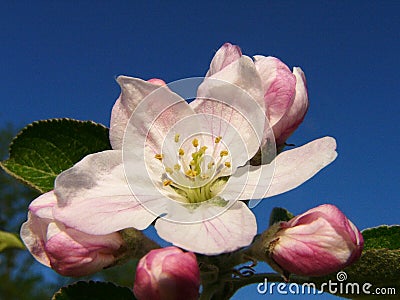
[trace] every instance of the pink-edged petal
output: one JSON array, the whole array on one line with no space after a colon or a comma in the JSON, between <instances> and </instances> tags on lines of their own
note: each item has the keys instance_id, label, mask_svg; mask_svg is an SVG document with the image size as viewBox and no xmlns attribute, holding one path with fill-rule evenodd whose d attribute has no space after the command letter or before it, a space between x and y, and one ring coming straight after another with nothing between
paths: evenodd
<instances>
[{"instance_id":1,"label":"pink-edged petal","mask_svg":"<svg viewBox=\"0 0 400 300\"><path fill-rule=\"evenodd\" d=\"M133 112L139 103L148 95L160 87L161 82L147 82L141 79L122 76L118 76L117 81L121 88L121 93L113 107L111 115L110 126L110 141L113 149L121 149L126 126Z\"/></svg>"},{"instance_id":2,"label":"pink-edged petal","mask_svg":"<svg viewBox=\"0 0 400 300\"><path fill-rule=\"evenodd\" d=\"M249 245L252 241L257 231L257 227L256 220L254 215L245 204L239 201L223 213L213 218L200 223L186 224L169 222L161 218L156 221L155 227L159 236L167 241L172 242L174 245L190 251L208 255L213 255L226 252L230 252L242 247Z\"/></svg>"},{"instance_id":3,"label":"pink-edged petal","mask_svg":"<svg viewBox=\"0 0 400 300\"><path fill-rule=\"evenodd\" d=\"M221 136L223 141L228 148L232 147L233 149L237 140L241 139L247 149L244 154L242 150L233 155L236 159L244 160L238 164L242 165L248 160L257 152L263 139L266 120L265 115L265 109L261 81L252 61L249 57L243 56L227 66L219 72L205 79L198 89L197 98L190 104L194 111L204 117L203 125L208 128L206 132L211 133L210 138L210 144L216 136ZM240 136L233 134L229 134L235 131L240 132Z\"/></svg>"},{"instance_id":4,"label":"pink-edged petal","mask_svg":"<svg viewBox=\"0 0 400 300\"><path fill-rule=\"evenodd\" d=\"M363 242L363 238L360 232L356 226L345 216L343 212L339 210L336 206L329 204L325 204L317 207L313 208L302 214L297 216L283 225L286 227L291 227L295 228L300 225L306 225L311 223L321 218L327 221L334 229L336 233L341 235L345 238L348 243L354 246L355 245L356 250L352 253L352 257L359 257L361 253L362 249Z\"/></svg>"},{"instance_id":5,"label":"pink-edged petal","mask_svg":"<svg viewBox=\"0 0 400 300\"><path fill-rule=\"evenodd\" d=\"M266 105L271 126L273 126L284 116L288 109L292 106L295 96L296 82L296 78L285 64L275 57L266 57L258 55L254 57L255 59L255 65L261 79L263 85L265 105Z\"/></svg>"},{"instance_id":6,"label":"pink-edged petal","mask_svg":"<svg viewBox=\"0 0 400 300\"><path fill-rule=\"evenodd\" d=\"M275 247L272 254L275 261L284 267L289 261L295 261L297 264L290 264L291 272L299 274L328 274L335 271L349 259L349 252L351 252L352 248L344 238L339 238L335 228L330 225L328 221L322 218L318 218L310 224L297 226L292 228L285 229L282 234L278 233L279 241Z\"/></svg>"},{"instance_id":7,"label":"pink-edged petal","mask_svg":"<svg viewBox=\"0 0 400 300\"><path fill-rule=\"evenodd\" d=\"M325 137L313 141L303 146L280 153L271 164L254 167L255 166L248 166L238 169L237 174L234 174L229 180L226 187L220 196L227 200L240 199L257 199L266 198L286 192L297 187L312 177L335 159L337 155L336 150L336 141L331 137ZM276 166L274 172L270 172L272 166Z\"/></svg>"},{"instance_id":8,"label":"pink-edged petal","mask_svg":"<svg viewBox=\"0 0 400 300\"><path fill-rule=\"evenodd\" d=\"M293 73L296 77L296 91L295 98L291 107L286 113L273 127L277 145L282 145L287 139L298 127L303 121L309 105L307 89L306 83L306 79L303 71L298 67L293 68Z\"/></svg>"},{"instance_id":9,"label":"pink-edged petal","mask_svg":"<svg viewBox=\"0 0 400 300\"><path fill-rule=\"evenodd\" d=\"M33 214L40 218L43 218L52 219L53 217L52 213L53 207L56 204L57 200L54 194L54 191L50 191L40 196L30 203L29 207L29 211Z\"/></svg>"},{"instance_id":10,"label":"pink-edged petal","mask_svg":"<svg viewBox=\"0 0 400 300\"><path fill-rule=\"evenodd\" d=\"M119 233L114 233L106 235L91 235L80 232L70 228L65 228L63 224L53 222L49 224L47 233L46 252L50 260L51 267L64 276L84 276L98 271L115 263L118 251L124 243Z\"/></svg>"},{"instance_id":11,"label":"pink-edged petal","mask_svg":"<svg viewBox=\"0 0 400 300\"><path fill-rule=\"evenodd\" d=\"M58 204L53 211L54 217L68 226L86 233L93 234L108 234L129 227L133 227L141 230L147 227L157 217L145 209L132 194L125 178L121 151L115 150L110 150L89 155L79 162L73 167L63 172L56 178L55 185L55 193L58 200Z\"/></svg>"},{"instance_id":12,"label":"pink-edged petal","mask_svg":"<svg viewBox=\"0 0 400 300\"><path fill-rule=\"evenodd\" d=\"M206 77L212 76L213 75L221 70L226 67L226 66L239 59L242 55L241 49L237 46L229 43L225 43L216 53L213 58L211 62L210 67L206 75Z\"/></svg>"},{"instance_id":13,"label":"pink-edged petal","mask_svg":"<svg viewBox=\"0 0 400 300\"><path fill-rule=\"evenodd\" d=\"M169 299L195 300L199 299L200 273L195 254L190 252L172 255L163 261L162 268L163 273L160 277L160 290L169 292L172 297Z\"/></svg>"},{"instance_id":14,"label":"pink-edged petal","mask_svg":"<svg viewBox=\"0 0 400 300\"><path fill-rule=\"evenodd\" d=\"M287 222L287 226L291 227L305 224L310 223L314 220L322 217L330 222L330 224L335 226L336 224L344 228L343 223L347 223L348 219L336 206L329 204L324 204L309 210L304 213L299 215Z\"/></svg>"},{"instance_id":15,"label":"pink-edged petal","mask_svg":"<svg viewBox=\"0 0 400 300\"><path fill-rule=\"evenodd\" d=\"M24 243L27 248L35 258L37 260L44 265L50 267L50 261L45 251L45 246L47 231L48 224L53 221L50 219L42 219L38 217L30 212L28 212L28 220L22 224L20 232L20 236Z\"/></svg>"}]
</instances>

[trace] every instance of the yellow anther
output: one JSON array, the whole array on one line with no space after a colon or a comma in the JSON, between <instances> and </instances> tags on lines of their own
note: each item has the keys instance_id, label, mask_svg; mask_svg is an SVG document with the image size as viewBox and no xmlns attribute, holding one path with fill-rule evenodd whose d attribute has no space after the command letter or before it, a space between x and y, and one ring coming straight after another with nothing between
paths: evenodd
<instances>
[{"instance_id":1,"label":"yellow anther","mask_svg":"<svg viewBox=\"0 0 400 300\"><path fill-rule=\"evenodd\" d=\"M163 154L156 154L154 157L159 160L161 161L163 158Z\"/></svg>"},{"instance_id":2,"label":"yellow anther","mask_svg":"<svg viewBox=\"0 0 400 300\"><path fill-rule=\"evenodd\" d=\"M197 174L198 173L194 170L190 169L186 171L185 174L190 177L195 177Z\"/></svg>"},{"instance_id":3,"label":"yellow anther","mask_svg":"<svg viewBox=\"0 0 400 300\"><path fill-rule=\"evenodd\" d=\"M174 170L177 171L179 171L181 167L179 164L175 164L174 166Z\"/></svg>"},{"instance_id":4,"label":"yellow anther","mask_svg":"<svg viewBox=\"0 0 400 300\"><path fill-rule=\"evenodd\" d=\"M205 153L208 148L207 146L202 146L200 149L200 151L203 155Z\"/></svg>"},{"instance_id":5,"label":"yellow anther","mask_svg":"<svg viewBox=\"0 0 400 300\"><path fill-rule=\"evenodd\" d=\"M172 174L173 172L173 171L170 167L166 167L165 170L167 173Z\"/></svg>"},{"instance_id":6,"label":"yellow anther","mask_svg":"<svg viewBox=\"0 0 400 300\"><path fill-rule=\"evenodd\" d=\"M222 150L220 153L221 158L222 157L230 155L228 154L230 153L226 150Z\"/></svg>"},{"instance_id":7,"label":"yellow anther","mask_svg":"<svg viewBox=\"0 0 400 300\"><path fill-rule=\"evenodd\" d=\"M215 138L215 143L219 143L221 141L222 137L220 136L219 136Z\"/></svg>"},{"instance_id":8,"label":"yellow anther","mask_svg":"<svg viewBox=\"0 0 400 300\"><path fill-rule=\"evenodd\" d=\"M175 134L174 140L176 144L177 143L179 142L180 135L179 134Z\"/></svg>"},{"instance_id":9,"label":"yellow anther","mask_svg":"<svg viewBox=\"0 0 400 300\"><path fill-rule=\"evenodd\" d=\"M178 151L179 156L183 156L185 153L183 149L181 147Z\"/></svg>"},{"instance_id":10,"label":"yellow anther","mask_svg":"<svg viewBox=\"0 0 400 300\"><path fill-rule=\"evenodd\" d=\"M191 166L195 166L196 164L195 160L191 160L190 163Z\"/></svg>"},{"instance_id":11,"label":"yellow anther","mask_svg":"<svg viewBox=\"0 0 400 300\"><path fill-rule=\"evenodd\" d=\"M194 147L198 147L199 144L198 139L194 138L196 139L193 139L192 143Z\"/></svg>"},{"instance_id":12,"label":"yellow anther","mask_svg":"<svg viewBox=\"0 0 400 300\"><path fill-rule=\"evenodd\" d=\"M173 181L171 180L164 180L163 182L163 186L167 186L173 183Z\"/></svg>"},{"instance_id":13,"label":"yellow anther","mask_svg":"<svg viewBox=\"0 0 400 300\"><path fill-rule=\"evenodd\" d=\"M209 168L207 169L212 169L212 167L216 164L214 162L210 162L211 163L208 163L207 167Z\"/></svg>"},{"instance_id":14,"label":"yellow anther","mask_svg":"<svg viewBox=\"0 0 400 300\"><path fill-rule=\"evenodd\" d=\"M227 168L230 168L231 167L231 163L230 162L226 162L224 163Z\"/></svg>"}]
</instances>

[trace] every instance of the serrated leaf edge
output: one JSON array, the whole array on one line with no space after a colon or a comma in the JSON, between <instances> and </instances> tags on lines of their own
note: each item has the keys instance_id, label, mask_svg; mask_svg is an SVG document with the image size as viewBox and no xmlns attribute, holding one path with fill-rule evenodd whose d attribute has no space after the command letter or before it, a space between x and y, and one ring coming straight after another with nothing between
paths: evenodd
<instances>
[{"instance_id":1,"label":"serrated leaf edge","mask_svg":"<svg viewBox=\"0 0 400 300\"><path fill-rule=\"evenodd\" d=\"M24 179L20 176L16 174L7 168L4 164L4 162L6 162L10 160L8 159L3 162L0 162L0 167L8 174L21 182L29 187L30 187L40 192L40 193L44 193L47 192L43 190L37 186L30 182Z\"/></svg>"},{"instance_id":2,"label":"serrated leaf edge","mask_svg":"<svg viewBox=\"0 0 400 300\"><path fill-rule=\"evenodd\" d=\"M57 122L70 121L77 122L83 124L87 123L95 125L103 128L108 129L109 128L104 125L99 123L97 123L91 120L78 120L70 118L50 118L52 119L38 120L33 122L27 125L21 129L18 133L12 140L10 144L8 149L9 151L9 156L11 153L11 151L15 141L22 135L30 128L35 126L41 123L48 123Z\"/></svg>"}]
</instances>

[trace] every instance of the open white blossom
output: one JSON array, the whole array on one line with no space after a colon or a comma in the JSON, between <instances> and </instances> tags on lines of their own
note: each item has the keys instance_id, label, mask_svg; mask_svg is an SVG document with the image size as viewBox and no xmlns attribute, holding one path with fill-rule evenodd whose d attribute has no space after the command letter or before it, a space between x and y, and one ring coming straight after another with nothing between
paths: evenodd
<instances>
[{"instance_id":1,"label":"open white blossom","mask_svg":"<svg viewBox=\"0 0 400 300\"><path fill-rule=\"evenodd\" d=\"M271 146L275 150L273 134L268 122L270 116L265 100L265 86L253 60L243 54L226 64L220 62L228 54L220 50L213 59L208 75L200 85L197 91L196 99L189 104L169 87L121 75L117 80L121 87L121 94L113 108L110 127L110 139L113 149L87 156L70 169L59 175L56 180L55 191L59 204L54 209L54 216L68 226L90 234L104 235L129 227L144 229L155 221L155 227L160 237L186 250L209 255L232 251L251 243L257 231L255 216L242 200L267 198L291 190L306 181L336 158L336 141L329 137L321 138L301 147L280 153L276 158L258 166L250 166L249 161L261 148L263 153L270 153ZM298 94L307 95L303 90Z\"/></svg>"}]
</instances>

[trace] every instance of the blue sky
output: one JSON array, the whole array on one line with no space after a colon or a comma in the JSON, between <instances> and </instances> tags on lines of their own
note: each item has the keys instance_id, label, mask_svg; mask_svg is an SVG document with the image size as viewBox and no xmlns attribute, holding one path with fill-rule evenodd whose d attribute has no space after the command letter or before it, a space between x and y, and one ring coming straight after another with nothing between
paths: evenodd
<instances>
[{"instance_id":1,"label":"blue sky","mask_svg":"<svg viewBox=\"0 0 400 300\"><path fill-rule=\"evenodd\" d=\"M250 55L260 54L276 56L290 66L301 66L306 75L309 89L310 108L303 124L288 142L300 145L319 137L330 135L337 139L339 156L335 162L310 181L293 191L266 200L255 208L260 229L265 228L271 207L282 206L297 214L321 203L332 203L340 207L359 228L399 223L399 178L397 169L400 164L399 154L398 121L400 113L400 91L398 78L400 45L400 3L396 1L238 1L221 3L190 1L181 2L90 1L4 1L0 5L0 74L1 98L0 125L11 122L21 127L35 120L62 117L96 121L108 125L111 108L120 91L114 77L123 74L146 79L158 77L168 82L187 77L204 75L215 51L226 41L238 44L244 53ZM257 299L280 297L272 295L258 296L254 285L237 293L236 300L245 296ZM297 299L309 299L309 296L298 296Z\"/></svg>"}]
</instances>

